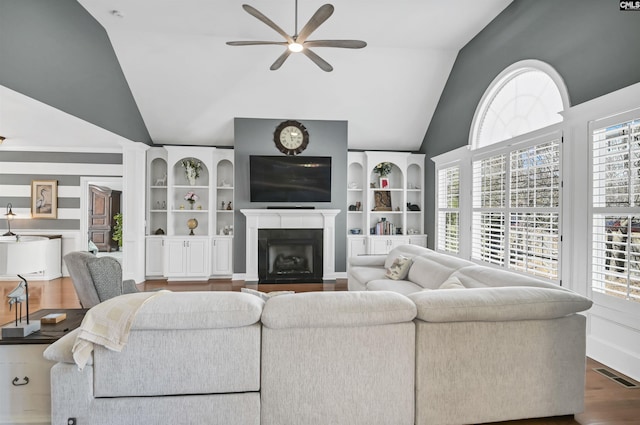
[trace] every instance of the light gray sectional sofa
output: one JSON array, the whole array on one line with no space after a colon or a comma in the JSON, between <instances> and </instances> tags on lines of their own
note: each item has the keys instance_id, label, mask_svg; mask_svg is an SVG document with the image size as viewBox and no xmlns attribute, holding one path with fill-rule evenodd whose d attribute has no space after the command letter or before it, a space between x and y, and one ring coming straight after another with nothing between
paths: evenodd
<instances>
[{"instance_id":1,"label":"light gray sectional sofa","mask_svg":"<svg viewBox=\"0 0 640 425\"><path fill-rule=\"evenodd\" d=\"M586 318L578 313L589 309L593 303L588 299L562 287L520 274L485 266L413 245L405 245L392 250L387 256L363 256L349 258L348 283L350 291L393 291L407 296L417 305L416 333L416 424L460 424L489 422L525 418L574 414L583 411L584 399ZM399 255L413 259L405 280L393 280L385 277L386 270Z\"/></svg>"},{"instance_id":2,"label":"light gray sectional sofa","mask_svg":"<svg viewBox=\"0 0 640 425\"><path fill-rule=\"evenodd\" d=\"M49 347L44 356L58 363L52 368L52 425L67 425L69 418L75 418L77 425L100 424L329 425L392 425L461 424L578 413L583 409L585 351L584 317L575 312L587 309L592 302L576 294L552 286L529 286L514 277L517 287L422 291L407 296L389 291L322 292L279 295L265 301L251 294L232 292L185 292L164 294L146 302L135 317L127 345L120 354L97 346L91 361L81 372L73 362L71 351L76 335L71 333ZM479 281L490 278L479 270L459 278ZM434 270L433 276L447 273Z\"/></svg>"}]
</instances>

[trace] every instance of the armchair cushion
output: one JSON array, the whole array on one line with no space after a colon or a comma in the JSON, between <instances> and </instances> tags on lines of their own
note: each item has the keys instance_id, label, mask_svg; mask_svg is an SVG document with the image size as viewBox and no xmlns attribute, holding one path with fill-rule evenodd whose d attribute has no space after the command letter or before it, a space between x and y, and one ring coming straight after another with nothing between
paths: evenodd
<instances>
[{"instance_id":1,"label":"armchair cushion","mask_svg":"<svg viewBox=\"0 0 640 425\"><path fill-rule=\"evenodd\" d=\"M87 266L91 275L93 282L101 302L123 294L123 283L121 279L121 266L114 258L108 257L103 257L101 258L97 258L93 261L88 262Z\"/></svg>"}]
</instances>

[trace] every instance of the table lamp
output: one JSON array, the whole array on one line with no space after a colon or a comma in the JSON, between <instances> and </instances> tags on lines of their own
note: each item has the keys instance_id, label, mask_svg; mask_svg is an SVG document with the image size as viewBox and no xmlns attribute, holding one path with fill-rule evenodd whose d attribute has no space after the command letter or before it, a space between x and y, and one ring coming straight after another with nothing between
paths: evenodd
<instances>
[{"instance_id":1,"label":"table lamp","mask_svg":"<svg viewBox=\"0 0 640 425\"><path fill-rule=\"evenodd\" d=\"M11 323L2 327L2 338L15 338L25 337L40 329L40 321L29 320L28 282L21 274L37 272L46 269L46 238L26 236L22 238L18 237L0 237L0 275L16 274L22 281L13 292L15 296L10 296L9 300L15 302L16 314L15 323ZM26 320L23 321L22 317L18 318L17 310L23 299L26 303ZM24 287L24 293L20 290Z\"/></svg>"},{"instance_id":2,"label":"table lamp","mask_svg":"<svg viewBox=\"0 0 640 425\"><path fill-rule=\"evenodd\" d=\"M7 212L5 215L6 221L7 219L8 232L7 232L2 236L15 236L15 235L12 231L11 233L11 228L10 226L11 220L15 218L16 214L13 213L12 208L12 204L8 202L7 207Z\"/></svg>"}]
</instances>

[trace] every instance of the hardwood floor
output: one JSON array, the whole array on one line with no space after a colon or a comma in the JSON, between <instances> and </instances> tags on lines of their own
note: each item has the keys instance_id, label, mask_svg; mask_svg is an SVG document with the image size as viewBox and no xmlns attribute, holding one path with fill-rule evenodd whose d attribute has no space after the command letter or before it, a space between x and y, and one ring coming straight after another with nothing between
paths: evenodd
<instances>
[{"instance_id":1,"label":"hardwood floor","mask_svg":"<svg viewBox=\"0 0 640 425\"><path fill-rule=\"evenodd\" d=\"M498 424L525 425L576 425L623 425L640 424L640 388L629 389L594 371L593 368L607 367L591 359L587 359L585 398L585 412L577 415L502 422ZM30 311L46 308L81 308L70 278L62 278L49 281L29 281ZM160 281L147 281L139 285L140 290L165 289L176 291L239 291L246 284L242 281L220 280L211 280L207 282L190 282L170 283ZM345 280L321 284L265 285L246 285L247 287L267 292L278 290L293 290L297 292L320 291L342 291L347 289ZM9 311L6 295L16 286L17 282L0 281L0 323L5 323L14 319L14 311Z\"/></svg>"}]
</instances>

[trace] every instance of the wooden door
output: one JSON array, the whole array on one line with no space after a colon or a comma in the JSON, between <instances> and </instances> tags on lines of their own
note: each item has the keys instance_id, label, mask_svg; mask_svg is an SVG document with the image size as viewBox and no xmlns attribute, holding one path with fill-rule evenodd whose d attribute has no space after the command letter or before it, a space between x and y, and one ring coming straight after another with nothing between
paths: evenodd
<instances>
[{"instance_id":1,"label":"wooden door","mask_svg":"<svg viewBox=\"0 0 640 425\"><path fill-rule=\"evenodd\" d=\"M92 185L89 186L90 195L88 228L89 238L97 247L100 252L109 252L112 250L117 250L118 246L116 242L112 240L112 230L115 223L113 217L116 213L120 212L120 200L121 192L113 190L109 188Z\"/></svg>"}]
</instances>

